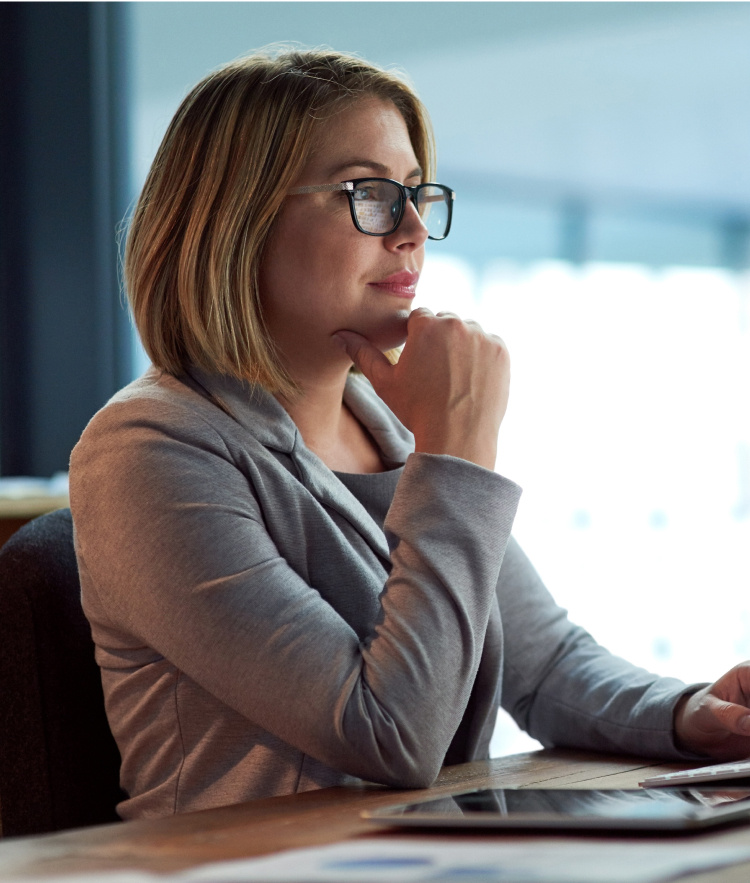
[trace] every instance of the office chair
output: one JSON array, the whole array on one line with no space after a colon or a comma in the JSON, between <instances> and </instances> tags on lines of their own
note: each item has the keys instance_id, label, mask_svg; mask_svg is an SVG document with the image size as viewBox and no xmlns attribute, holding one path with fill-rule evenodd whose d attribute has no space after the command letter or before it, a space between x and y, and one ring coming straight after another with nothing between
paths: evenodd
<instances>
[{"instance_id":1,"label":"office chair","mask_svg":"<svg viewBox=\"0 0 750 883\"><path fill-rule=\"evenodd\" d=\"M70 509L64 509L41 516L22 527L0 550L0 811L3 837L41 833L116 820L115 804L125 796L119 786L120 757L106 719L100 678L89 625L82 611Z\"/></svg>"}]
</instances>

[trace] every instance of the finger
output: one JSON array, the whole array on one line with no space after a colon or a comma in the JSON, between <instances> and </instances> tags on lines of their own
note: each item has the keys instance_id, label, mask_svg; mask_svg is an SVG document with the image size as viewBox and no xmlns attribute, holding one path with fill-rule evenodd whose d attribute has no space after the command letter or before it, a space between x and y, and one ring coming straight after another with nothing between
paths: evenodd
<instances>
[{"instance_id":1,"label":"finger","mask_svg":"<svg viewBox=\"0 0 750 883\"><path fill-rule=\"evenodd\" d=\"M335 333L333 337L341 343L354 364L362 373L376 388L387 380L394 368L383 353L375 347L363 336L355 332L343 330Z\"/></svg>"},{"instance_id":2,"label":"finger","mask_svg":"<svg viewBox=\"0 0 750 883\"><path fill-rule=\"evenodd\" d=\"M432 311L425 307L418 307L411 311L407 320L407 323L415 319L424 318L430 318L435 316Z\"/></svg>"},{"instance_id":3,"label":"finger","mask_svg":"<svg viewBox=\"0 0 750 883\"><path fill-rule=\"evenodd\" d=\"M750 665L747 661L735 666L714 684L710 692L726 700L740 704L746 704L750 698Z\"/></svg>"},{"instance_id":4,"label":"finger","mask_svg":"<svg viewBox=\"0 0 750 883\"><path fill-rule=\"evenodd\" d=\"M708 694L704 699L704 706L723 727L729 732L745 736L750 735L750 710L745 706L723 700Z\"/></svg>"},{"instance_id":5,"label":"finger","mask_svg":"<svg viewBox=\"0 0 750 883\"><path fill-rule=\"evenodd\" d=\"M501 339L495 335L487 332L483 329L480 323L473 319L464 319L457 314L451 311L441 311L435 314L436 318L455 320L462 325L474 332L478 332L486 337L490 339L496 339L502 343Z\"/></svg>"}]
</instances>

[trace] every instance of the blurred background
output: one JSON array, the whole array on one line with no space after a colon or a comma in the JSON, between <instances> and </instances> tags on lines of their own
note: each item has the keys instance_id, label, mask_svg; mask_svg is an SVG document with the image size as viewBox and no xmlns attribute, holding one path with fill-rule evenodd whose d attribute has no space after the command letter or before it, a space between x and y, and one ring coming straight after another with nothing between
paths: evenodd
<instances>
[{"instance_id":1,"label":"blurred background","mask_svg":"<svg viewBox=\"0 0 750 883\"><path fill-rule=\"evenodd\" d=\"M458 191L451 237L430 246L418 302L475 319L507 340L513 362L512 399L503 427L497 469L525 487L515 533L558 600L605 645L648 668L690 680L710 680L750 654L750 7L736 3L175 2L171 3L16 3L0 8L1 111L0 161L0 476L48 476L66 469L71 448L93 411L146 366L119 291L117 234L137 194L165 128L183 96L208 71L259 46L279 41L347 50L405 72L432 113L438 144L438 180ZM532 744L502 717L493 747L496 754L520 750Z\"/></svg>"}]
</instances>

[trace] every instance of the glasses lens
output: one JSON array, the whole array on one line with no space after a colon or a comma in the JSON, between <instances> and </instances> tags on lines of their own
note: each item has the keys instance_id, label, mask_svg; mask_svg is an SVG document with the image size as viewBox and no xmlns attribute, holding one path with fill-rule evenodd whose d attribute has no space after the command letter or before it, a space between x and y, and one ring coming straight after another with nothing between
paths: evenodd
<instances>
[{"instance_id":1,"label":"glasses lens","mask_svg":"<svg viewBox=\"0 0 750 883\"><path fill-rule=\"evenodd\" d=\"M427 228L430 238L439 240L446 236L449 224L451 208L450 195L447 189L439 185L429 184L419 188L417 199L417 208L424 224Z\"/></svg>"},{"instance_id":2,"label":"glasses lens","mask_svg":"<svg viewBox=\"0 0 750 883\"><path fill-rule=\"evenodd\" d=\"M352 192L353 203L357 220L361 228L367 232L381 235L389 233L394 229L401 212L401 194L398 188L389 182L374 179L359 182Z\"/></svg>"}]
</instances>

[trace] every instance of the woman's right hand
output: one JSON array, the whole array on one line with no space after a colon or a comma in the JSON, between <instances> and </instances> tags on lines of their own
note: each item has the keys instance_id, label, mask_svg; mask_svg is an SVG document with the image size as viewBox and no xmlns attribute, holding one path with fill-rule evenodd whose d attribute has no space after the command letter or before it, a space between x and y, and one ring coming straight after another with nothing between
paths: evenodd
<instances>
[{"instance_id":1,"label":"woman's right hand","mask_svg":"<svg viewBox=\"0 0 750 883\"><path fill-rule=\"evenodd\" d=\"M342 330L335 334L356 366L372 384L376 392L415 437L415 448L418 452L453 455L490 469L494 469L497 451L497 436L507 405L510 376L510 363L508 351L500 337L485 333L477 323L464 321L452 313L434 313L424 308L417 308L410 314L407 325L407 338L398 363L394 366L364 337L354 332Z\"/></svg>"}]
</instances>

